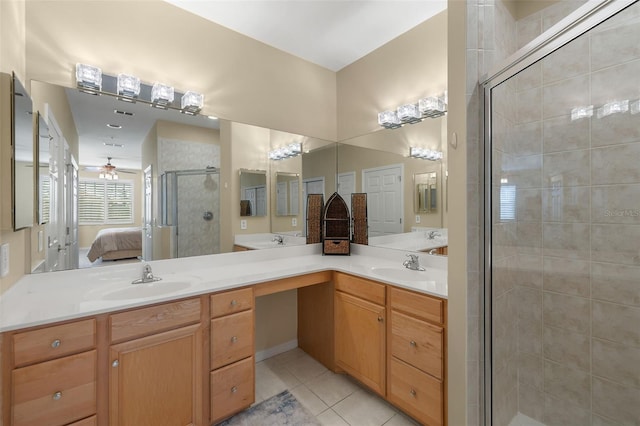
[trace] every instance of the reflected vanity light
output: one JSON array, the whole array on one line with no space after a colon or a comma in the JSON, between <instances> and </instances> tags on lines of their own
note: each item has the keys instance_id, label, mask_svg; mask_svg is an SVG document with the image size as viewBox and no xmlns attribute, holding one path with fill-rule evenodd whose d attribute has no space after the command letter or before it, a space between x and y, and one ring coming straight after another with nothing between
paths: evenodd
<instances>
[{"instance_id":1,"label":"reflected vanity light","mask_svg":"<svg viewBox=\"0 0 640 426\"><path fill-rule=\"evenodd\" d=\"M581 119L591 117L593 116L593 105L588 105L590 106L579 107L573 108L571 111L571 121L575 121Z\"/></svg>"},{"instance_id":2,"label":"reflected vanity light","mask_svg":"<svg viewBox=\"0 0 640 426\"><path fill-rule=\"evenodd\" d=\"M633 115L640 113L640 100L636 100L630 104L630 110L631 114L635 114Z\"/></svg>"},{"instance_id":3,"label":"reflected vanity light","mask_svg":"<svg viewBox=\"0 0 640 426\"><path fill-rule=\"evenodd\" d=\"M139 78L132 75L121 73L117 77L117 92L119 99L124 101L131 102L135 102L135 100L140 94L141 83Z\"/></svg>"},{"instance_id":4,"label":"reflected vanity light","mask_svg":"<svg viewBox=\"0 0 640 426\"><path fill-rule=\"evenodd\" d=\"M269 152L269 159L274 160L282 160L288 158L294 157L302 154L302 143L292 143L286 146Z\"/></svg>"},{"instance_id":5,"label":"reflected vanity light","mask_svg":"<svg viewBox=\"0 0 640 426\"><path fill-rule=\"evenodd\" d=\"M433 161L441 160L443 157L443 153L440 151L436 151L428 149L415 147L410 147L410 152L409 156L415 158L423 159Z\"/></svg>"},{"instance_id":6,"label":"reflected vanity light","mask_svg":"<svg viewBox=\"0 0 640 426\"><path fill-rule=\"evenodd\" d=\"M167 106L173 102L174 98L174 87L170 86L157 82L153 84L151 94L151 100L152 106L159 108L166 109Z\"/></svg>"},{"instance_id":7,"label":"reflected vanity light","mask_svg":"<svg viewBox=\"0 0 640 426\"><path fill-rule=\"evenodd\" d=\"M78 88L87 93L92 94L97 94L102 88L102 71L100 68L85 64L78 63L76 66L76 83Z\"/></svg>"},{"instance_id":8,"label":"reflected vanity light","mask_svg":"<svg viewBox=\"0 0 640 426\"><path fill-rule=\"evenodd\" d=\"M182 97L181 102L181 106L182 110L185 114L194 115L200 112L204 104L204 95L191 91L186 91Z\"/></svg>"},{"instance_id":9,"label":"reflected vanity light","mask_svg":"<svg viewBox=\"0 0 640 426\"><path fill-rule=\"evenodd\" d=\"M597 110L597 118L603 118L613 114L619 113L623 113L629 111L629 100L621 100L619 101L615 101L605 104Z\"/></svg>"}]
</instances>

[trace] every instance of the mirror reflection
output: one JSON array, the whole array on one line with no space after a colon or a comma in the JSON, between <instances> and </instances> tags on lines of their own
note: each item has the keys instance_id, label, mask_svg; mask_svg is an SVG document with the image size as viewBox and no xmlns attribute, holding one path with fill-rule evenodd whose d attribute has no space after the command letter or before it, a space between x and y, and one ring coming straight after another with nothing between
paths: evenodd
<instances>
[{"instance_id":1,"label":"mirror reflection","mask_svg":"<svg viewBox=\"0 0 640 426\"><path fill-rule=\"evenodd\" d=\"M51 191L49 173L49 158L50 160L49 147L50 139L48 126L42 114L38 113L37 123L38 165L36 179L37 183L38 205L38 224L44 224L49 223Z\"/></svg>"},{"instance_id":2,"label":"mirror reflection","mask_svg":"<svg viewBox=\"0 0 640 426\"><path fill-rule=\"evenodd\" d=\"M431 172L429 173L419 173L414 175L414 205L416 213L433 213L437 212L438 207L437 172Z\"/></svg>"},{"instance_id":3,"label":"mirror reflection","mask_svg":"<svg viewBox=\"0 0 640 426\"><path fill-rule=\"evenodd\" d=\"M276 216L298 216L300 209L300 199L299 195L300 189L300 177L298 173L276 172L275 188L276 192Z\"/></svg>"},{"instance_id":4,"label":"mirror reflection","mask_svg":"<svg viewBox=\"0 0 640 426\"><path fill-rule=\"evenodd\" d=\"M21 82L13 74L11 83L12 91L12 134L13 156L13 172L12 176L13 182L12 190L13 194L13 231L32 226L34 222L34 191L35 187L34 178L35 174L34 169L33 105L32 101Z\"/></svg>"},{"instance_id":5,"label":"mirror reflection","mask_svg":"<svg viewBox=\"0 0 640 426\"><path fill-rule=\"evenodd\" d=\"M240 177L240 216L267 216L267 195L266 170L252 170L242 169L239 171Z\"/></svg>"}]
</instances>

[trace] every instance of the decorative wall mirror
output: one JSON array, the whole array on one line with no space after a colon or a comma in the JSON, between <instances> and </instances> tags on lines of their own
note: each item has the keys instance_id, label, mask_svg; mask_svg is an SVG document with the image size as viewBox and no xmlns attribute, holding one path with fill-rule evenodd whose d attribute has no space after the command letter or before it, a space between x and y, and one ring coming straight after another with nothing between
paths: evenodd
<instances>
[{"instance_id":1,"label":"decorative wall mirror","mask_svg":"<svg viewBox=\"0 0 640 426\"><path fill-rule=\"evenodd\" d=\"M11 89L12 95L11 100L12 146L13 150L12 167L12 195L13 225L14 231L34 225L34 210L35 188L33 116L33 104L24 87L14 74L12 78Z\"/></svg>"},{"instance_id":2,"label":"decorative wall mirror","mask_svg":"<svg viewBox=\"0 0 640 426\"><path fill-rule=\"evenodd\" d=\"M240 181L240 216L267 216L267 201L266 170L259 170L239 169Z\"/></svg>"},{"instance_id":3,"label":"decorative wall mirror","mask_svg":"<svg viewBox=\"0 0 640 426\"><path fill-rule=\"evenodd\" d=\"M296 173L276 172L276 216L297 216L300 211L300 175Z\"/></svg>"},{"instance_id":4,"label":"decorative wall mirror","mask_svg":"<svg viewBox=\"0 0 640 426\"><path fill-rule=\"evenodd\" d=\"M437 172L430 172L428 173L414 174L414 204L416 213L434 213L438 211Z\"/></svg>"},{"instance_id":5,"label":"decorative wall mirror","mask_svg":"<svg viewBox=\"0 0 640 426\"><path fill-rule=\"evenodd\" d=\"M37 119L37 150L38 154L37 158L38 166L36 170L37 200L38 224L45 224L49 222L50 218L50 204L51 190L49 169L50 155L49 150L50 140L49 129L43 116L38 112Z\"/></svg>"}]
</instances>

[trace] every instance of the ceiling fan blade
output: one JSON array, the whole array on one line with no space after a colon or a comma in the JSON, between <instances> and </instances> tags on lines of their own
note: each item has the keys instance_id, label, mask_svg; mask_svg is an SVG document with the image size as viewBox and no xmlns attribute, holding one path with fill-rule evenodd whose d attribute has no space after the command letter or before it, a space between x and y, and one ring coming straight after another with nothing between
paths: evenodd
<instances>
[{"instance_id":1,"label":"ceiling fan blade","mask_svg":"<svg viewBox=\"0 0 640 426\"><path fill-rule=\"evenodd\" d=\"M117 174L118 173L135 174L137 173L134 171L126 170L116 169Z\"/></svg>"},{"instance_id":2,"label":"ceiling fan blade","mask_svg":"<svg viewBox=\"0 0 640 426\"><path fill-rule=\"evenodd\" d=\"M104 168L101 166L85 166L87 167L83 167L82 170L89 171L93 171L98 172L103 171Z\"/></svg>"}]
</instances>

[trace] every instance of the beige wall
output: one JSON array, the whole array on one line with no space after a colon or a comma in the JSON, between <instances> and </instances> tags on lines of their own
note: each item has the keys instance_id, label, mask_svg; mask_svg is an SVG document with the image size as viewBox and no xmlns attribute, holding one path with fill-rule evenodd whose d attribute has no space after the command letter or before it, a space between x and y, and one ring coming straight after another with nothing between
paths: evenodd
<instances>
[{"instance_id":1,"label":"beige wall","mask_svg":"<svg viewBox=\"0 0 640 426\"><path fill-rule=\"evenodd\" d=\"M134 222L130 224L88 225L80 225L78 229L79 237L79 248L90 247L96 236L100 230L108 228L131 227L141 227L142 205L142 183L143 175L141 171L135 171L135 174L131 174L119 173L119 179L123 181L131 181L133 184L133 195L134 201L133 212ZM97 179L98 172L83 171L81 167L79 174L80 179Z\"/></svg>"},{"instance_id":2,"label":"beige wall","mask_svg":"<svg viewBox=\"0 0 640 426\"><path fill-rule=\"evenodd\" d=\"M377 120L377 114L382 111L395 108L402 104L414 102L423 97L442 94L447 88L447 44L446 40L447 24L447 11L444 11L372 52L354 63L337 72L337 85L338 141L369 133L380 129Z\"/></svg>"},{"instance_id":3,"label":"beige wall","mask_svg":"<svg viewBox=\"0 0 640 426\"><path fill-rule=\"evenodd\" d=\"M297 339L297 290L282 292L256 298L256 302L255 313L256 317L255 350L260 351L274 347L291 341Z\"/></svg>"},{"instance_id":4,"label":"beige wall","mask_svg":"<svg viewBox=\"0 0 640 426\"><path fill-rule=\"evenodd\" d=\"M111 1L33 1L27 3L27 55L26 60L28 77L68 87L75 86L73 70L77 62L100 66L107 75L127 72L138 76L145 82L161 81L174 86L180 91L194 90L205 94L204 113L235 121L329 139L336 138L336 78L335 73L213 23L160 0L126 2L126 13Z\"/></svg>"}]
</instances>

